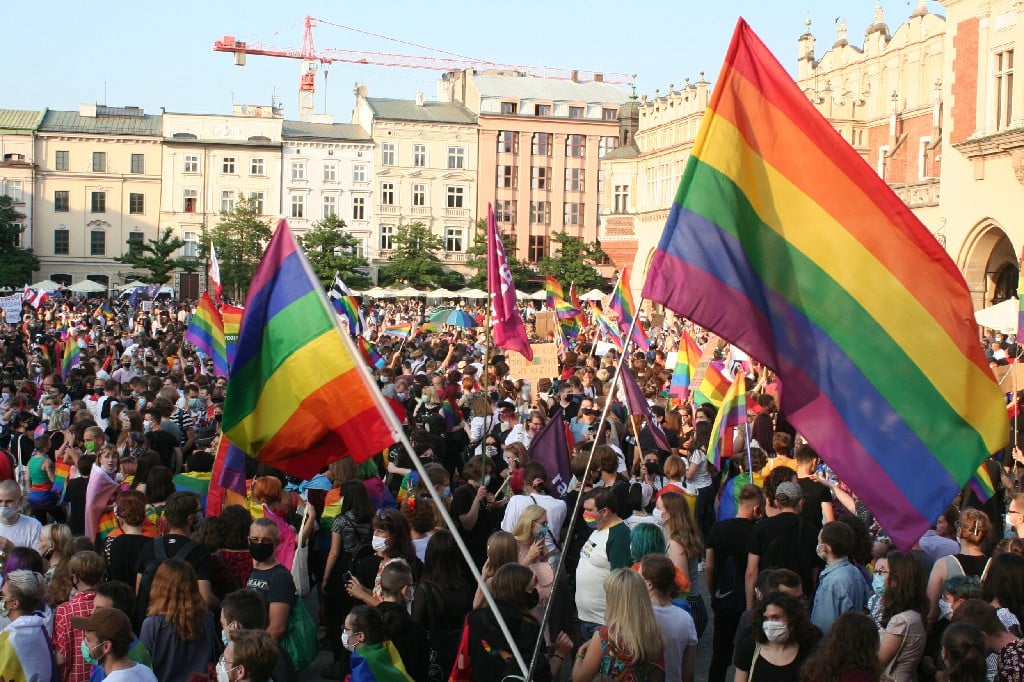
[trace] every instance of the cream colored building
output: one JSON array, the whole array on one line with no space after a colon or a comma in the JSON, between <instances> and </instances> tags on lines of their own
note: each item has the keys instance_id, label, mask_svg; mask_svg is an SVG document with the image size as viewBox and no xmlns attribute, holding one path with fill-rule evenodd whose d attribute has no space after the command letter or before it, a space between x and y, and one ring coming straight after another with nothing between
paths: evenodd
<instances>
[{"instance_id":1,"label":"cream colored building","mask_svg":"<svg viewBox=\"0 0 1024 682\"><path fill-rule=\"evenodd\" d=\"M36 131L35 146L36 175L33 200L33 248L41 263L41 277L69 284L86 278L109 286L121 283L131 276L131 269L113 260L127 251L129 242L155 238L158 222L160 190L161 116L146 114L138 107L111 107L84 104L79 111L48 111Z\"/></svg>"},{"instance_id":2,"label":"cream colored building","mask_svg":"<svg viewBox=\"0 0 1024 682\"><path fill-rule=\"evenodd\" d=\"M374 223L371 227L373 246L370 253L371 270L376 271L391 255L394 245L392 241L398 226L421 222L443 240L442 260L449 268L462 269L472 245L474 225L477 216L477 165L478 157L476 115L459 103L426 101L422 94L411 100L369 98L365 86L357 86L352 122L368 131L376 145L373 169Z\"/></svg>"},{"instance_id":3,"label":"cream colored building","mask_svg":"<svg viewBox=\"0 0 1024 682\"><path fill-rule=\"evenodd\" d=\"M34 136L46 112L26 110L0 110L0 195L11 196L14 208L20 216L17 222L24 228L20 241L20 247L32 248L32 220L35 192L35 176L34 169L35 159Z\"/></svg>"},{"instance_id":4,"label":"cream colored building","mask_svg":"<svg viewBox=\"0 0 1024 682\"><path fill-rule=\"evenodd\" d=\"M162 188L159 210L160 230L170 227L185 243L181 256L198 257L200 244L207 228L220 221L222 212L231 211L239 197L246 197L256 202L260 216L273 220L281 215L282 149L283 120L278 110L271 107L235 105L233 115L212 115L164 113L162 124ZM199 273L176 275L175 285L184 298L197 298L203 276Z\"/></svg>"}]
</instances>

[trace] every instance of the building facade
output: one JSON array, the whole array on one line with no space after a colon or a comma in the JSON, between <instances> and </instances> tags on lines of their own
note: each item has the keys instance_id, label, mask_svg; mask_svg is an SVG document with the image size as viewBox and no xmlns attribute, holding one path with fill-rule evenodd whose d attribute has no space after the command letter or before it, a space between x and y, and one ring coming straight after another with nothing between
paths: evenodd
<instances>
[{"instance_id":1,"label":"building facade","mask_svg":"<svg viewBox=\"0 0 1024 682\"><path fill-rule=\"evenodd\" d=\"M462 104L478 115L479 153L479 187L476 204L477 216L486 216L488 203L493 205L500 230L514 237L517 258L534 263L551 254L551 235L560 231L589 242L597 240L603 180L599 161L618 144L618 107L629 98L625 90L599 80L588 82L533 77L513 72L486 71L479 74L468 70L447 73L438 83L438 99Z\"/></svg>"},{"instance_id":2,"label":"building facade","mask_svg":"<svg viewBox=\"0 0 1024 682\"><path fill-rule=\"evenodd\" d=\"M35 192L35 134L45 115L46 111L18 110L0 110L0 195L6 195L12 198L14 208L18 215L17 223L24 229L20 239L20 247L32 248L32 233Z\"/></svg>"},{"instance_id":3,"label":"building facade","mask_svg":"<svg viewBox=\"0 0 1024 682\"><path fill-rule=\"evenodd\" d=\"M463 271L473 239L476 219L478 154L476 115L459 103L426 101L421 94L413 100L369 98L366 86L357 86L352 122L369 133L376 145L373 164L374 222L371 227L373 247L369 255L372 275L391 257L397 226L420 222L426 226L443 241L442 261L450 268Z\"/></svg>"}]
</instances>

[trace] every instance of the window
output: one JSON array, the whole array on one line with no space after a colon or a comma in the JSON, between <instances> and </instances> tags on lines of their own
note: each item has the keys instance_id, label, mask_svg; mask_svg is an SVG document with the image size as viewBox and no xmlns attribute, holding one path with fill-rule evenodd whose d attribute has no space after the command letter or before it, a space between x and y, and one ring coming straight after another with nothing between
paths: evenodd
<instances>
[{"instance_id":1,"label":"window","mask_svg":"<svg viewBox=\"0 0 1024 682\"><path fill-rule=\"evenodd\" d=\"M617 109L613 108L606 108L602 108L602 120L608 121L612 121L617 120Z\"/></svg>"},{"instance_id":2,"label":"window","mask_svg":"<svg viewBox=\"0 0 1024 682\"><path fill-rule=\"evenodd\" d=\"M381 205L395 205L395 194L394 183L386 182L381 184Z\"/></svg>"},{"instance_id":3,"label":"window","mask_svg":"<svg viewBox=\"0 0 1024 682\"><path fill-rule=\"evenodd\" d=\"M145 158L144 154L138 153L131 154L130 172L133 174L145 174Z\"/></svg>"},{"instance_id":4,"label":"window","mask_svg":"<svg viewBox=\"0 0 1024 682\"><path fill-rule=\"evenodd\" d=\"M448 148L448 158L447 167L450 169L460 169L464 168L465 160L465 148L460 146L452 146Z\"/></svg>"},{"instance_id":5,"label":"window","mask_svg":"<svg viewBox=\"0 0 1024 682\"><path fill-rule=\"evenodd\" d=\"M426 145L420 144L415 144L413 150L413 167L426 167L427 163L427 150Z\"/></svg>"},{"instance_id":6,"label":"window","mask_svg":"<svg viewBox=\"0 0 1024 682\"><path fill-rule=\"evenodd\" d=\"M584 191L584 169L576 168L565 168L565 180L564 189L567 191L571 191L580 192Z\"/></svg>"},{"instance_id":7,"label":"window","mask_svg":"<svg viewBox=\"0 0 1024 682\"><path fill-rule=\"evenodd\" d=\"M93 152L92 157L92 168L93 172L106 172L107 167L106 160L106 152Z\"/></svg>"},{"instance_id":8,"label":"window","mask_svg":"<svg viewBox=\"0 0 1024 682\"><path fill-rule=\"evenodd\" d=\"M540 190L550 190L550 169L546 167L533 167L531 170L531 189Z\"/></svg>"},{"instance_id":9,"label":"window","mask_svg":"<svg viewBox=\"0 0 1024 682\"><path fill-rule=\"evenodd\" d=\"M326 162L323 167L323 181L328 182L334 182L337 178L337 164L333 162Z\"/></svg>"},{"instance_id":10,"label":"window","mask_svg":"<svg viewBox=\"0 0 1024 682\"><path fill-rule=\"evenodd\" d=\"M381 162L383 166L392 166L396 165L395 161L396 157L396 145L393 143L382 143L381 148Z\"/></svg>"},{"instance_id":11,"label":"window","mask_svg":"<svg viewBox=\"0 0 1024 682\"><path fill-rule=\"evenodd\" d=\"M14 203L19 203L23 201L22 181L7 181L6 186L6 195L10 197Z\"/></svg>"},{"instance_id":12,"label":"window","mask_svg":"<svg viewBox=\"0 0 1024 682\"><path fill-rule=\"evenodd\" d=\"M197 211L198 191L193 189L183 189L183 212L189 213L193 213Z\"/></svg>"},{"instance_id":13,"label":"window","mask_svg":"<svg viewBox=\"0 0 1024 682\"><path fill-rule=\"evenodd\" d=\"M538 262L546 257L546 235L530 235L529 240L529 249L528 258L530 262Z\"/></svg>"},{"instance_id":14,"label":"window","mask_svg":"<svg viewBox=\"0 0 1024 682\"><path fill-rule=\"evenodd\" d=\"M194 231L184 231L182 237L184 244L182 247L181 253L182 257L193 258L198 256L199 233Z\"/></svg>"},{"instance_id":15,"label":"window","mask_svg":"<svg viewBox=\"0 0 1024 682\"><path fill-rule=\"evenodd\" d=\"M69 238L70 232L66 229L54 229L54 255L69 255Z\"/></svg>"},{"instance_id":16,"label":"window","mask_svg":"<svg viewBox=\"0 0 1024 682\"><path fill-rule=\"evenodd\" d=\"M235 174L236 157L224 157L222 164L222 174Z\"/></svg>"},{"instance_id":17,"label":"window","mask_svg":"<svg viewBox=\"0 0 1024 682\"><path fill-rule=\"evenodd\" d=\"M510 102L506 101L500 103L500 113L506 115L513 115L517 113L518 107L518 102Z\"/></svg>"},{"instance_id":18,"label":"window","mask_svg":"<svg viewBox=\"0 0 1024 682\"><path fill-rule=\"evenodd\" d=\"M69 191L54 191L54 212L69 212Z\"/></svg>"},{"instance_id":19,"label":"window","mask_svg":"<svg viewBox=\"0 0 1024 682\"><path fill-rule=\"evenodd\" d=\"M140 193L129 193L129 214L145 214L145 207L144 194Z\"/></svg>"},{"instance_id":20,"label":"window","mask_svg":"<svg viewBox=\"0 0 1024 682\"><path fill-rule=\"evenodd\" d=\"M464 205L464 199L465 189L461 186L446 186L446 207L450 209L461 209Z\"/></svg>"},{"instance_id":21,"label":"window","mask_svg":"<svg viewBox=\"0 0 1024 682\"><path fill-rule=\"evenodd\" d=\"M233 211L235 206L236 195L235 191L227 190L221 192L221 205L220 210L225 213Z\"/></svg>"},{"instance_id":22,"label":"window","mask_svg":"<svg viewBox=\"0 0 1024 682\"><path fill-rule=\"evenodd\" d=\"M323 218L326 218L337 215L337 197L332 195L325 195L323 198Z\"/></svg>"},{"instance_id":23,"label":"window","mask_svg":"<svg viewBox=\"0 0 1024 682\"><path fill-rule=\"evenodd\" d=\"M518 153L518 133L511 131L501 131L498 133L497 144L497 149L498 153Z\"/></svg>"},{"instance_id":24,"label":"window","mask_svg":"<svg viewBox=\"0 0 1024 682\"><path fill-rule=\"evenodd\" d=\"M57 150L55 156L55 170L61 170L65 171L69 170L69 151L61 150Z\"/></svg>"},{"instance_id":25,"label":"window","mask_svg":"<svg viewBox=\"0 0 1024 682\"><path fill-rule=\"evenodd\" d=\"M497 200L495 203L495 218L496 222L514 223L516 219L516 200Z\"/></svg>"},{"instance_id":26,"label":"window","mask_svg":"<svg viewBox=\"0 0 1024 682\"><path fill-rule=\"evenodd\" d=\"M445 250L448 252L463 252L463 238L464 232L462 228L446 227L445 244Z\"/></svg>"},{"instance_id":27,"label":"window","mask_svg":"<svg viewBox=\"0 0 1024 682\"><path fill-rule=\"evenodd\" d=\"M365 220L365 197L353 197L352 202L352 220Z\"/></svg>"},{"instance_id":28,"label":"window","mask_svg":"<svg viewBox=\"0 0 1024 682\"><path fill-rule=\"evenodd\" d=\"M586 139L584 135L576 134L566 135L566 156L569 157L580 158L584 157Z\"/></svg>"},{"instance_id":29,"label":"window","mask_svg":"<svg viewBox=\"0 0 1024 682\"><path fill-rule=\"evenodd\" d=\"M98 230L94 230L90 232L90 255L95 256L101 256L105 255L105 245L106 237L105 232Z\"/></svg>"},{"instance_id":30,"label":"window","mask_svg":"<svg viewBox=\"0 0 1024 682\"><path fill-rule=\"evenodd\" d=\"M105 192L99 191L91 192L91 213L105 213Z\"/></svg>"},{"instance_id":31,"label":"window","mask_svg":"<svg viewBox=\"0 0 1024 682\"><path fill-rule=\"evenodd\" d=\"M184 155L183 173L198 173L198 155Z\"/></svg>"},{"instance_id":32,"label":"window","mask_svg":"<svg viewBox=\"0 0 1024 682\"><path fill-rule=\"evenodd\" d=\"M568 116L572 119L581 119L585 117L585 107L579 106L570 106Z\"/></svg>"},{"instance_id":33,"label":"window","mask_svg":"<svg viewBox=\"0 0 1024 682\"><path fill-rule=\"evenodd\" d=\"M601 137L599 140L598 158L603 158L610 151L614 149L618 146L618 137Z\"/></svg>"},{"instance_id":34,"label":"window","mask_svg":"<svg viewBox=\"0 0 1024 682\"><path fill-rule=\"evenodd\" d=\"M513 188L517 187L517 166L499 165L497 168L497 187L502 188Z\"/></svg>"},{"instance_id":35,"label":"window","mask_svg":"<svg viewBox=\"0 0 1024 682\"><path fill-rule=\"evenodd\" d=\"M996 115L995 124L996 130L1001 130L1008 127L1012 119L1013 75L1013 63L1014 49L1009 49L995 54L995 110Z\"/></svg>"},{"instance_id":36,"label":"window","mask_svg":"<svg viewBox=\"0 0 1024 682\"><path fill-rule=\"evenodd\" d=\"M392 250L393 246L394 226L390 225L380 225L380 249L386 251Z\"/></svg>"},{"instance_id":37,"label":"window","mask_svg":"<svg viewBox=\"0 0 1024 682\"><path fill-rule=\"evenodd\" d=\"M536 133L533 135L532 148L532 154L536 156L551 156L552 150L552 139L553 135L550 133Z\"/></svg>"},{"instance_id":38,"label":"window","mask_svg":"<svg viewBox=\"0 0 1024 682\"><path fill-rule=\"evenodd\" d=\"M22 245L22 236L24 232L24 225L19 222L12 222L11 224L13 235L13 245L19 249Z\"/></svg>"},{"instance_id":39,"label":"window","mask_svg":"<svg viewBox=\"0 0 1024 682\"><path fill-rule=\"evenodd\" d=\"M128 244L128 254L136 256L141 256L143 252L142 249L144 241L144 233L137 231L133 231L129 233Z\"/></svg>"},{"instance_id":40,"label":"window","mask_svg":"<svg viewBox=\"0 0 1024 682\"><path fill-rule=\"evenodd\" d=\"M292 181L302 181L306 179L306 166L304 161L291 161L291 177Z\"/></svg>"},{"instance_id":41,"label":"window","mask_svg":"<svg viewBox=\"0 0 1024 682\"><path fill-rule=\"evenodd\" d=\"M264 215L264 192L250 192L249 197L253 209L257 215Z\"/></svg>"},{"instance_id":42,"label":"window","mask_svg":"<svg viewBox=\"0 0 1024 682\"><path fill-rule=\"evenodd\" d=\"M583 226L584 222L584 204L571 202L564 203L563 218L563 224L567 226Z\"/></svg>"},{"instance_id":43,"label":"window","mask_svg":"<svg viewBox=\"0 0 1024 682\"><path fill-rule=\"evenodd\" d=\"M597 191L598 195L603 195L605 186L605 171L600 169L598 171L598 182ZM678 180L675 181L678 182Z\"/></svg>"},{"instance_id":44,"label":"window","mask_svg":"<svg viewBox=\"0 0 1024 682\"><path fill-rule=\"evenodd\" d=\"M628 211L629 191L629 185L615 185L613 192L613 213L625 213Z\"/></svg>"},{"instance_id":45,"label":"window","mask_svg":"<svg viewBox=\"0 0 1024 682\"><path fill-rule=\"evenodd\" d=\"M366 166L362 165L354 165L353 168L353 183L362 183L367 181L366 176Z\"/></svg>"},{"instance_id":46,"label":"window","mask_svg":"<svg viewBox=\"0 0 1024 682\"><path fill-rule=\"evenodd\" d=\"M290 214L292 218L304 218L305 210L305 195L293 194L290 200Z\"/></svg>"},{"instance_id":47,"label":"window","mask_svg":"<svg viewBox=\"0 0 1024 682\"><path fill-rule=\"evenodd\" d=\"M540 224L545 225L550 223L550 202L544 201L539 201L535 202L531 202L531 207L530 220L531 224Z\"/></svg>"},{"instance_id":48,"label":"window","mask_svg":"<svg viewBox=\"0 0 1024 682\"><path fill-rule=\"evenodd\" d=\"M540 117L546 117L551 116L551 108L552 108L550 104L536 104L534 108L534 112L535 116Z\"/></svg>"},{"instance_id":49,"label":"window","mask_svg":"<svg viewBox=\"0 0 1024 682\"><path fill-rule=\"evenodd\" d=\"M250 175L255 176L261 176L265 175L265 160L261 156L256 158L252 158L250 162Z\"/></svg>"},{"instance_id":50,"label":"window","mask_svg":"<svg viewBox=\"0 0 1024 682\"><path fill-rule=\"evenodd\" d=\"M423 207L427 205L426 198L426 184L413 184L412 189L412 205L415 207Z\"/></svg>"}]
</instances>

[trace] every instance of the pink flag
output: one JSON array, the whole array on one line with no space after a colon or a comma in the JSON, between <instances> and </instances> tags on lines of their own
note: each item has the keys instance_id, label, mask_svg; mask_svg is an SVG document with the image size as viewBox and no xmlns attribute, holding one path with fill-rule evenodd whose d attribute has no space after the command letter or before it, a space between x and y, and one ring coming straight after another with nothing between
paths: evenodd
<instances>
[{"instance_id":1,"label":"pink flag","mask_svg":"<svg viewBox=\"0 0 1024 682\"><path fill-rule=\"evenodd\" d=\"M503 244L497 229L492 206L488 204L488 289L492 312L491 324L495 346L517 351L528 360L533 360L533 352L528 340L524 324L520 316L517 304L514 284L505 253Z\"/></svg>"}]
</instances>

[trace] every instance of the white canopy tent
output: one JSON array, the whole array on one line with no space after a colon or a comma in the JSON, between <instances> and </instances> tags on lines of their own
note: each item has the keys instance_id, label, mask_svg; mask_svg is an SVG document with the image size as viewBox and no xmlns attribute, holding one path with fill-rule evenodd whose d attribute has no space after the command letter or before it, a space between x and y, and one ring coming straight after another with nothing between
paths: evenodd
<instances>
[{"instance_id":1,"label":"white canopy tent","mask_svg":"<svg viewBox=\"0 0 1024 682\"><path fill-rule=\"evenodd\" d=\"M73 284L65 289L69 291L77 293L98 293L107 291L107 287L99 283L86 279Z\"/></svg>"},{"instance_id":2,"label":"white canopy tent","mask_svg":"<svg viewBox=\"0 0 1024 682\"><path fill-rule=\"evenodd\" d=\"M1019 302L1015 297L975 312L975 320L980 327L986 328L1007 333L1016 333L1018 324Z\"/></svg>"}]
</instances>

